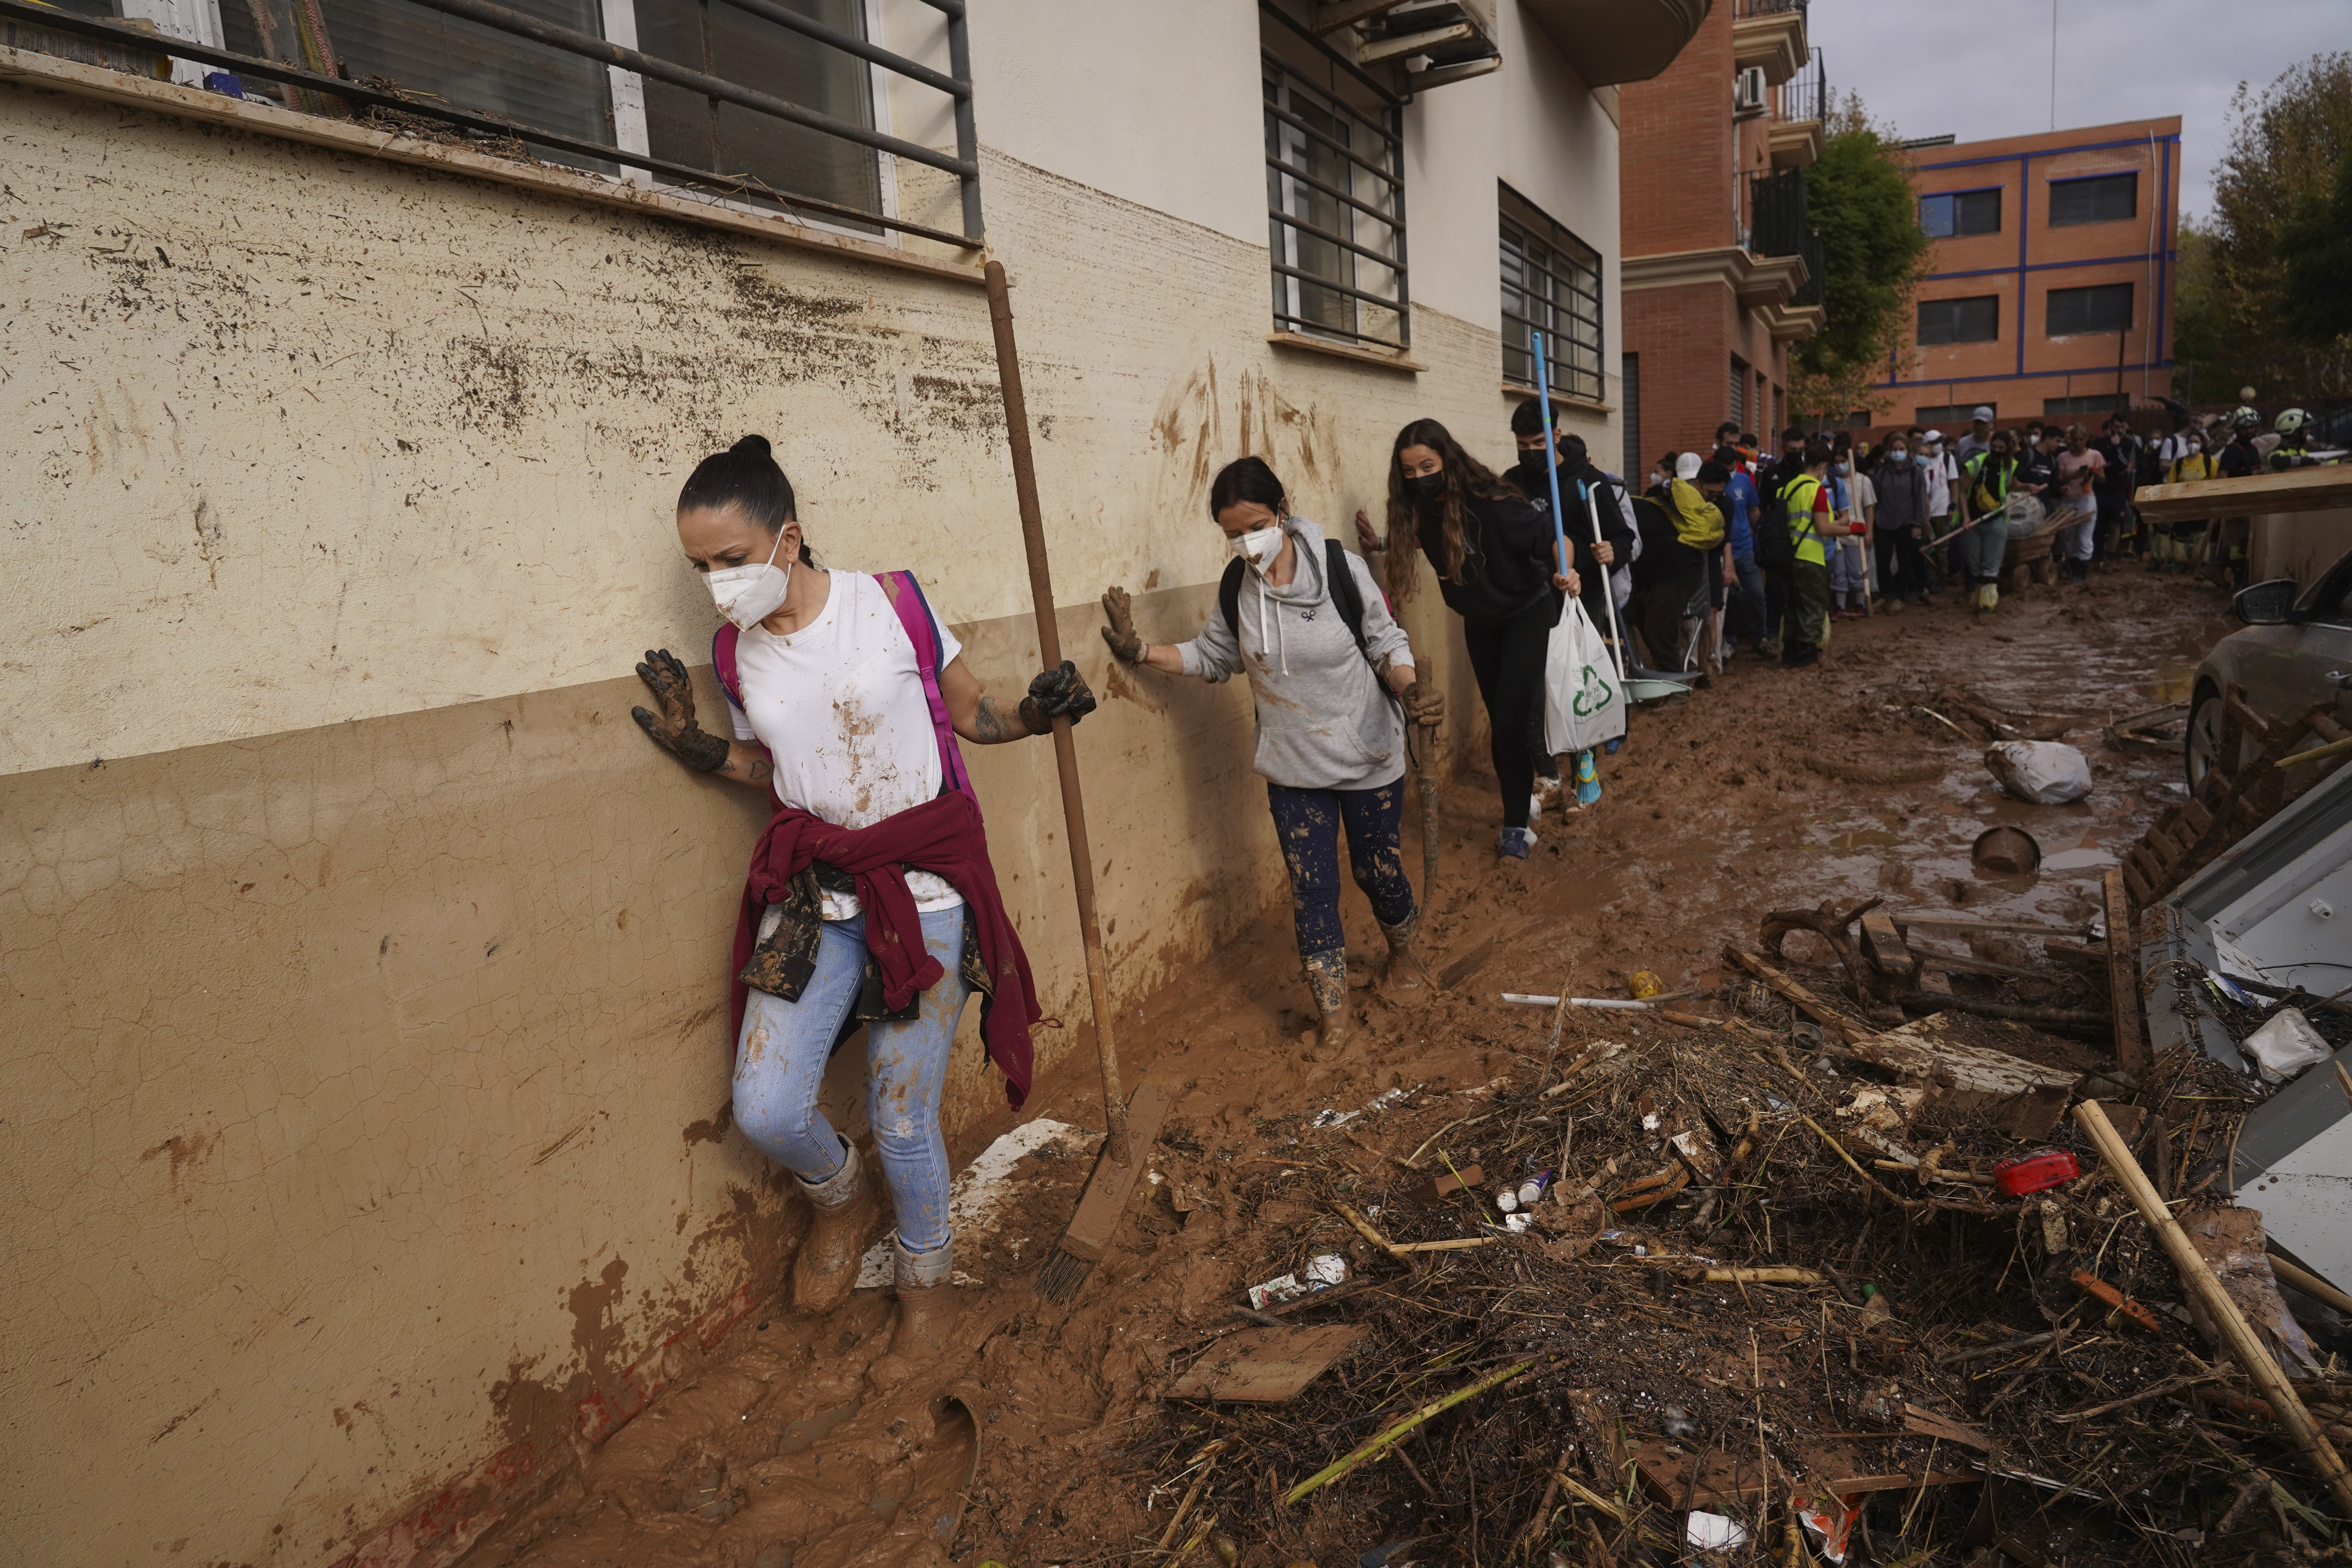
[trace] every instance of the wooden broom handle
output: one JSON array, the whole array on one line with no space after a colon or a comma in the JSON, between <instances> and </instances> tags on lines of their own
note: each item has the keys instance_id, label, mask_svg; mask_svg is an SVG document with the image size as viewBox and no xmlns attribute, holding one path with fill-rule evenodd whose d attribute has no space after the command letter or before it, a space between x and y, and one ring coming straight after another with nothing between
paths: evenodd
<instances>
[{"instance_id":1,"label":"wooden broom handle","mask_svg":"<svg viewBox=\"0 0 2352 1568\"><path fill-rule=\"evenodd\" d=\"M2221 1331L2231 1355L2269 1404L2279 1423L2294 1440L2347 1517L2352 1517L2352 1476L2281 1371L2177 1221L2096 1101L2085 1100L2075 1106L2075 1121L2095 1142L2173 1262L2184 1284L2200 1300Z\"/></svg>"},{"instance_id":2,"label":"wooden broom handle","mask_svg":"<svg viewBox=\"0 0 2352 1568\"><path fill-rule=\"evenodd\" d=\"M1126 1104L1122 1095L1103 951L1096 907L1091 859L1071 721L1065 714L1054 719L1053 736L1100 1065L1108 1135L1106 1152L1113 1163L1123 1167L1130 1163ZM1005 273L1001 261L987 262L985 279L1042 662L1050 670L1063 662Z\"/></svg>"}]
</instances>

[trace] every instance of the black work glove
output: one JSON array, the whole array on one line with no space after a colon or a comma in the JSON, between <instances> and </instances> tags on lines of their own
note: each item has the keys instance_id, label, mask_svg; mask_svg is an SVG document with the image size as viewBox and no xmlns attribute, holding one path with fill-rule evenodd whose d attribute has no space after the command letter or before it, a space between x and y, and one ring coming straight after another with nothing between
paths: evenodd
<instances>
[{"instance_id":1,"label":"black work glove","mask_svg":"<svg viewBox=\"0 0 2352 1568\"><path fill-rule=\"evenodd\" d=\"M652 741L698 772L712 773L726 765L730 749L727 739L703 731L698 724L690 679L684 665L666 649L649 650L635 668L661 707L658 715L642 707L632 708L631 714Z\"/></svg>"},{"instance_id":2,"label":"black work glove","mask_svg":"<svg viewBox=\"0 0 2352 1568\"><path fill-rule=\"evenodd\" d=\"M1050 733L1054 719L1066 714L1073 726L1097 707L1096 699L1071 660L1065 659L1057 669L1045 670L1034 678L1018 710L1024 723L1033 735Z\"/></svg>"}]
</instances>

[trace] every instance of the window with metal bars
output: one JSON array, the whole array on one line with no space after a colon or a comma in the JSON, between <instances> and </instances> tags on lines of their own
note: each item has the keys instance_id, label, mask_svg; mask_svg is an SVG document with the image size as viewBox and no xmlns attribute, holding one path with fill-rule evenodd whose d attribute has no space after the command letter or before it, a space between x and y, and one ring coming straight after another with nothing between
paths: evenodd
<instances>
[{"instance_id":1,"label":"window with metal bars","mask_svg":"<svg viewBox=\"0 0 2352 1568\"><path fill-rule=\"evenodd\" d=\"M1531 333L1544 333L1549 382L1553 393L1598 403L1605 400L1600 255L1569 230L1507 186L1500 186L1501 310L1504 380L1518 385L1537 385Z\"/></svg>"},{"instance_id":2,"label":"window with metal bars","mask_svg":"<svg viewBox=\"0 0 2352 1568\"><path fill-rule=\"evenodd\" d=\"M943 72L872 43L881 0L70 0L71 10L20 0L0 0L0 21L12 41L82 58L89 43L152 48L155 34L127 27L125 14L163 5L175 78L311 113L404 127L416 118L441 122L460 144L474 142L686 194L780 211L800 221L912 235L972 249L982 240L964 0L919 0L947 18L951 70ZM962 198L962 234L898 220L887 158L911 161L955 177ZM931 88L951 99L957 149L951 153L882 130L884 81Z\"/></svg>"},{"instance_id":3,"label":"window with metal bars","mask_svg":"<svg viewBox=\"0 0 2352 1568\"><path fill-rule=\"evenodd\" d=\"M1369 112L1311 83L1271 53L1262 56L1273 312L1278 329L1358 345L1402 351L1410 346L1401 113L1392 104Z\"/></svg>"},{"instance_id":4,"label":"window with metal bars","mask_svg":"<svg viewBox=\"0 0 2352 1568\"><path fill-rule=\"evenodd\" d=\"M1730 359L1728 411L1727 416L1729 421L1745 428L1747 422L1747 394L1751 367L1738 356L1733 354Z\"/></svg>"}]
</instances>

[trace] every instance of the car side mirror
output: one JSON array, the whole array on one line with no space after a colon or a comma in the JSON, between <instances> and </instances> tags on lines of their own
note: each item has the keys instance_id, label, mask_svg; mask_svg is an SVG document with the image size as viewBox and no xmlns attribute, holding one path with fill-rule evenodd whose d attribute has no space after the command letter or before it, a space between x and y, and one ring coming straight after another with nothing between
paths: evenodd
<instances>
[{"instance_id":1,"label":"car side mirror","mask_svg":"<svg viewBox=\"0 0 2352 1568\"><path fill-rule=\"evenodd\" d=\"M2240 591L2233 598L2232 610L2237 618L2250 626L2284 624L2288 620L2297 596L2298 584L2294 579L2275 579L2252 584Z\"/></svg>"}]
</instances>

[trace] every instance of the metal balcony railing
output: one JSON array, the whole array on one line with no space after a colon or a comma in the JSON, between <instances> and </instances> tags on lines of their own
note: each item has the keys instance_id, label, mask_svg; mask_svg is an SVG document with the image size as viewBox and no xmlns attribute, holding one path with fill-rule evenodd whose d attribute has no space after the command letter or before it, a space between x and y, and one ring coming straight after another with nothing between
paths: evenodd
<instances>
[{"instance_id":1,"label":"metal balcony railing","mask_svg":"<svg viewBox=\"0 0 2352 1568\"><path fill-rule=\"evenodd\" d=\"M1772 118L1778 122L1792 124L1823 121L1829 101L1826 87L1822 51L1817 47L1811 50L1811 62L1795 76L1774 89Z\"/></svg>"},{"instance_id":2,"label":"metal balcony railing","mask_svg":"<svg viewBox=\"0 0 2352 1568\"><path fill-rule=\"evenodd\" d=\"M21 0L0 0L0 19L121 47L147 58L161 55L294 89L289 103L318 96L363 116L375 110L429 119L490 141L509 141L589 161L644 170L664 183L729 196L758 196L795 214L814 214L856 226L908 234L968 249L983 243L965 0L920 0L947 17L951 70L944 73L791 10L775 0L717 0L734 9L948 95L953 100L957 146L952 155L703 71L487 0L415 0L428 9L706 98L715 122L722 104L954 175L961 188L963 233L942 231L782 188L754 175L698 167L397 90L394 82L372 85Z\"/></svg>"},{"instance_id":3,"label":"metal balcony railing","mask_svg":"<svg viewBox=\"0 0 2352 1568\"><path fill-rule=\"evenodd\" d=\"M1796 256L1804 261L1807 276L1790 302L1799 305L1822 305L1825 258L1821 239L1809 224L1806 187L1802 170L1749 176L1748 248L1757 255L1768 257Z\"/></svg>"}]
</instances>

